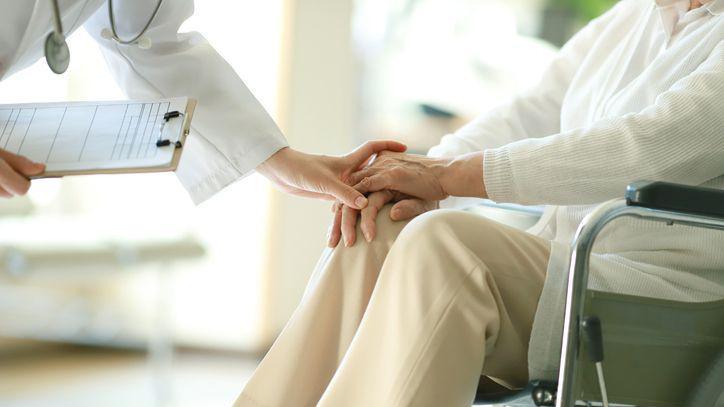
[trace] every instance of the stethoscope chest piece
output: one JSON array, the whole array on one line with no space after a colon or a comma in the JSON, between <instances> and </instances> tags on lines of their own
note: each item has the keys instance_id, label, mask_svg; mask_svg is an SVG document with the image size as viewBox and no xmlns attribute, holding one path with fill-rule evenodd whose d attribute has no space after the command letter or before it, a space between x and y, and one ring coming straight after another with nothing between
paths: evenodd
<instances>
[{"instance_id":1,"label":"stethoscope chest piece","mask_svg":"<svg viewBox=\"0 0 724 407\"><path fill-rule=\"evenodd\" d=\"M57 74L61 74L65 72L69 66L70 56L69 48L63 35L60 35L55 32L51 32L46 39L44 47L47 64L52 71Z\"/></svg>"},{"instance_id":2,"label":"stethoscope chest piece","mask_svg":"<svg viewBox=\"0 0 724 407\"><path fill-rule=\"evenodd\" d=\"M61 74L65 72L69 66L70 56L69 48L65 38L58 2L58 0L52 0L53 19L54 31L47 36L44 47L47 64L52 71L57 74ZM115 18L113 8L113 0L107 0L110 29L103 29L101 33L102 38L112 39L121 45L136 45L142 49L149 49L151 46L151 39L144 35L148 30L156 16L164 0L158 0L153 12L140 32L130 39L123 39L118 36L116 29Z\"/></svg>"}]
</instances>

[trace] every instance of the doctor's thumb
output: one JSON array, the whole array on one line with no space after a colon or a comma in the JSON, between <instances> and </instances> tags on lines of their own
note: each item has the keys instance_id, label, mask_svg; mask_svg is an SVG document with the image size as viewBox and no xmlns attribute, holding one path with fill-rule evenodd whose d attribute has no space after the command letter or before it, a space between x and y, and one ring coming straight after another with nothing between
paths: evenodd
<instances>
[{"instance_id":1,"label":"doctor's thumb","mask_svg":"<svg viewBox=\"0 0 724 407\"><path fill-rule=\"evenodd\" d=\"M0 158L9 164L17 172L25 176L39 175L46 169L44 164L32 161L24 156L13 154L4 150L0 150Z\"/></svg>"},{"instance_id":2,"label":"doctor's thumb","mask_svg":"<svg viewBox=\"0 0 724 407\"><path fill-rule=\"evenodd\" d=\"M336 181L328 187L330 189L328 193L349 207L357 209L362 209L366 207L368 203L368 201L366 197L354 188L340 181Z\"/></svg>"}]
</instances>

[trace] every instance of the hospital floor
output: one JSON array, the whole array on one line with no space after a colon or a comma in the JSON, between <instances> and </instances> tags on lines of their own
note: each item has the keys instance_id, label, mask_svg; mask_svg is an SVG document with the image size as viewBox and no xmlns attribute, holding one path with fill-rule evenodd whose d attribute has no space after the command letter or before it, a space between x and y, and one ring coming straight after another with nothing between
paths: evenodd
<instances>
[{"instance_id":1,"label":"hospital floor","mask_svg":"<svg viewBox=\"0 0 724 407\"><path fill-rule=\"evenodd\" d=\"M252 373L258 362L255 358L238 354L196 351L178 351L174 356L171 373L165 383L164 401L159 403L158 381L143 352L80 347L56 346L34 346L20 350L0 351L0 407L128 407L199 407L230 406Z\"/></svg>"},{"instance_id":2,"label":"hospital floor","mask_svg":"<svg viewBox=\"0 0 724 407\"><path fill-rule=\"evenodd\" d=\"M160 403L153 372L142 352L109 350L75 347L42 347L0 354L0 407L61 407L132 406L136 407L155 406L230 406L251 374L258 361L252 358L234 354L193 351L179 352L174 356L171 374L166 382L165 402Z\"/></svg>"}]
</instances>

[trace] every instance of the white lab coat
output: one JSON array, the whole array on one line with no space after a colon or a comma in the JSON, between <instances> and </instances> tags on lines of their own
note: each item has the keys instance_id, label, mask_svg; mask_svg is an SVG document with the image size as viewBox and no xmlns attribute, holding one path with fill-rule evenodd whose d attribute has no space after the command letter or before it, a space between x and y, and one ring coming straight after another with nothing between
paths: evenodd
<instances>
[{"instance_id":1,"label":"white lab coat","mask_svg":"<svg viewBox=\"0 0 724 407\"><path fill-rule=\"evenodd\" d=\"M287 145L285 139L273 121L229 65L198 32L178 34L179 26L193 14L193 0L165 0L158 14L146 34L152 41L152 48L145 50L132 46L124 46L100 36L102 29L109 26L106 0L59 0L64 29L67 37L82 24L99 44L115 79L130 98L145 98L187 96L198 99L190 136L177 172L178 177L196 203L203 201L224 187L248 174L259 164L275 152ZM53 14L50 0L0 0L0 81L43 57L43 44L48 33L52 31ZM152 13L157 1L139 0L126 0L114 2L118 33L124 39L139 32Z\"/></svg>"},{"instance_id":2,"label":"white lab coat","mask_svg":"<svg viewBox=\"0 0 724 407\"><path fill-rule=\"evenodd\" d=\"M623 0L607 13L589 24L561 50L538 86L474 120L431 150L431 156L446 156L484 150L484 179L487 192L494 201L547 206L541 221L528 232L552 240L552 250L544 289L538 306L529 349L530 377L555 379L559 360L564 299L570 243L580 221L600 202L622 197L626 184L636 180L663 180L724 189L724 0L713 0L687 14L689 0ZM599 236L591 263L590 287L601 290L682 301L706 301L724 298L724 232L627 219L614 222Z\"/></svg>"}]
</instances>

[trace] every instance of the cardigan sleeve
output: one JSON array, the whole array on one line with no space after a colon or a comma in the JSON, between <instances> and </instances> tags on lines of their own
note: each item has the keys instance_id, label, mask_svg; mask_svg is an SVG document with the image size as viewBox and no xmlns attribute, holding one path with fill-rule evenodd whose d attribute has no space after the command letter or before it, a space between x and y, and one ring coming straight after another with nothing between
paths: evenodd
<instances>
[{"instance_id":1,"label":"cardigan sleeve","mask_svg":"<svg viewBox=\"0 0 724 407\"><path fill-rule=\"evenodd\" d=\"M484 178L488 195L495 201L532 204L571 205L592 204L619 196L629 182L640 179L663 180L688 184L699 184L724 174L724 150L722 142L724 123L724 44L722 41L697 69L677 82L657 97L652 105L639 112L621 117L604 119L594 123L590 126L542 138L521 140L496 148L487 149L484 153Z\"/></svg>"}]
</instances>

